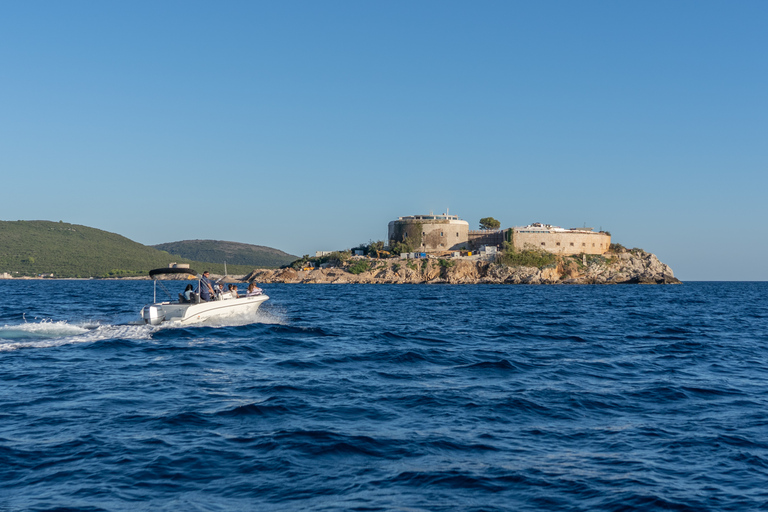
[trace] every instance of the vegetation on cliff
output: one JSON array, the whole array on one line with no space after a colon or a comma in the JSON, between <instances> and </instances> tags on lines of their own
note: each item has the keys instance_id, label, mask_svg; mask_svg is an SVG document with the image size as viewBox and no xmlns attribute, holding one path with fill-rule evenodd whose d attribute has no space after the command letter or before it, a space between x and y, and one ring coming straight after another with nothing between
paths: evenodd
<instances>
[{"instance_id":1,"label":"vegetation on cliff","mask_svg":"<svg viewBox=\"0 0 768 512\"><path fill-rule=\"evenodd\" d=\"M556 264L558 258L555 254L541 250L529 250L517 251L510 242L505 242L503 251L497 255L497 263L511 267L517 267L517 266L541 268Z\"/></svg>"}]
</instances>

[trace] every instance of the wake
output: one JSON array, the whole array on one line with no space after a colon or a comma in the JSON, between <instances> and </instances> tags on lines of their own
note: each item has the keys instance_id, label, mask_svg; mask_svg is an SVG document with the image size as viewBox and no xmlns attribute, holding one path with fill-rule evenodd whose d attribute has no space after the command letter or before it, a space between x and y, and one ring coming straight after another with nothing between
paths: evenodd
<instances>
[{"instance_id":1,"label":"wake","mask_svg":"<svg viewBox=\"0 0 768 512\"><path fill-rule=\"evenodd\" d=\"M38 322L29 322L17 325L5 325L0 328L0 352L16 350L22 348L47 348L79 343L90 343L108 339L123 339L140 340L151 339L152 330L144 325L103 325L92 322L72 323L65 321L58 321L42 320Z\"/></svg>"},{"instance_id":2,"label":"wake","mask_svg":"<svg viewBox=\"0 0 768 512\"><path fill-rule=\"evenodd\" d=\"M283 312L272 308L268 310L261 308L255 313L235 313L191 324L178 322L169 322L156 326L144 325L140 319L126 324L103 324L91 321L77 322L42 320L14 325L5 325L0 328L0 353L26 348L48 348L81 343L91 343L113 339L136 340L151 340L154 333L166 329L205 327L234 327L257 323L266 324L286 325Z\"/></svg>"}]
</instances>

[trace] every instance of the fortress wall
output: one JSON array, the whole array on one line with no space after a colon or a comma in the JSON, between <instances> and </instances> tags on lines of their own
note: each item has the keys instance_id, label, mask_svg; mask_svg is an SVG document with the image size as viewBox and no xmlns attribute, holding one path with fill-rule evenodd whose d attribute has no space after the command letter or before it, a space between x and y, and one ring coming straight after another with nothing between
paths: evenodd
<instances>
[{"instance_id":1,"label":"fortress wall","mask_svg":"<svg viewBox=\"0 0 768 512\"><path fill-rule=\"evenodd\" d=\"M466 221L454 220L401 219L396 221L390 221L388 228L388 239L390 243L403 241L408 238L412 238L421 235L421 245L414 250L426 252L460 250L467 247L469 226Z\"/></svg>"},{"instance_id":2,"label":"fortress wall","mask_svg":"<svg viewBox=\"0 0 768 512\"><path fill-rule=\"evenodd\" d=\"M602 254L608 251L611 243L611 236L605 233L561 232L527 233L518 231L515 227L513 238L514 247L519 250L532 249L541 249L552 253L565 255L590 254Z\"/></svg>"},{"instance_id":3,"label":"fortress wall","mask_svg":"<svg viewBox=\"0 0 768 512\"><path fill-rule=\"evenodd\" d=\"M474 251L484 245L491 246L497 246L500 250L503 246L505 230L474 230L469 232L469 245Z\"/></svg>"}]
</instances>

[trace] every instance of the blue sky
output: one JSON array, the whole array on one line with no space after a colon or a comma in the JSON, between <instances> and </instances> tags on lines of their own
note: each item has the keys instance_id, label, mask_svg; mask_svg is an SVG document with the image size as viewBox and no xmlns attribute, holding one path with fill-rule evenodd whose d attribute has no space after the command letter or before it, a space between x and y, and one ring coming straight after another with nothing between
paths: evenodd
<instances>
[{"instance_id":1,"label":"blue sky","mask_svg":"<svg viewBox=\"0 0 768 512\"><path fill-rule=\"evenodd\" d=\"M186 239L220 239L271 246L298 255L348 247L386 237L387 222L403 215L450 211L476 226L481 217L494 216L504 227L542 222L568 227L590 226L611 231L615 242L652 251L684 280L768 280L766 224L768 179L768 3L763 1L719 2L510 1L351 1L4 2L0 8L0 220L61 220L115 232L146 245Z\"/></svg>"}]
</instances>

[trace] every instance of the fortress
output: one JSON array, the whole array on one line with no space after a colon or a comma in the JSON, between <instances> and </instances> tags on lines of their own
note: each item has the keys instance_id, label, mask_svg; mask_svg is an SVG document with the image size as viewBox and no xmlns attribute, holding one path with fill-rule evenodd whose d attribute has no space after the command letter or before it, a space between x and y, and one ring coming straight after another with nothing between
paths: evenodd
<instances>
[{"instance_id":1,"label":"fortress","mask_svg":"<svg viewBox=\"0 0 768 512\"><path fill-rule=\"evenodd\" d=\"M467 221L461 220L457 216L445 214L439 215L419 215L400 217L395 221L391 221L388 226L388 238L390 247L399 242L407 243L413 241L414 250L424 252L455 251L469 248L469 225Z\"/></svg>"},{"instance_id":2,"label":"fortress","mask_svg":"<svg viewBox=\"0 0 768 512\"><path fill-rule=\"evenodd\" d=\"M589 228L577 228L565 229L555 226L539 223L535 223L527 226L510 228L511 232L512 243L517 250L538 249L562 255L591 254L603 254L609 250L611 242L611 234L603 231L596 232Z\"/></svg>"},{"instance_id":3,"label":"fortress","mask_svg":"<svg viewBox=\"0 0 768 512\"><path fill-rule=\"evenodd\" d=\"M484 230L470 231L468 221L460 220L458 216L445 213L440 215L417 215L402 217L388 224L388 239L390 248L399 243L409 243L415 251L428 252L441 252L478 249L482 244L501 247L504 241L510 242L518 251L535 249L563 255L592 254L603 254L610 248L611 234L603 231L596 232L591 228L577 228L565 229L547 224L535 223L522 227L516 227L499 230Z\"/></svg>"}]
</instances>

